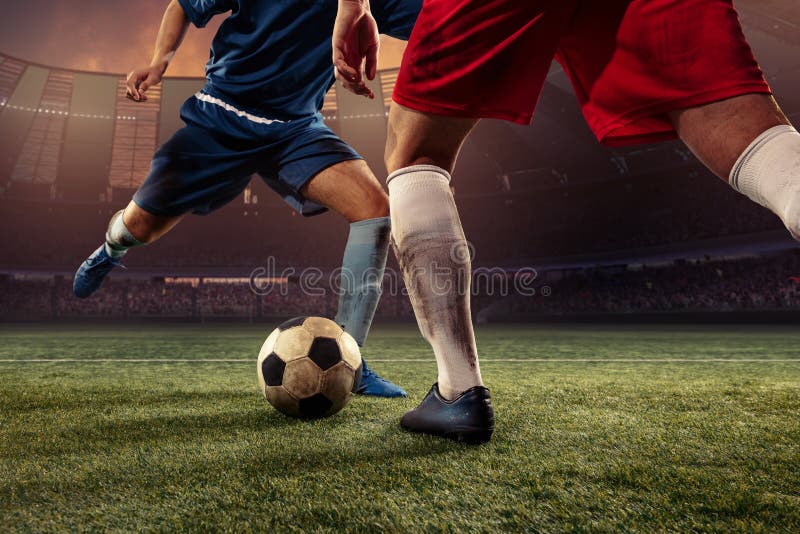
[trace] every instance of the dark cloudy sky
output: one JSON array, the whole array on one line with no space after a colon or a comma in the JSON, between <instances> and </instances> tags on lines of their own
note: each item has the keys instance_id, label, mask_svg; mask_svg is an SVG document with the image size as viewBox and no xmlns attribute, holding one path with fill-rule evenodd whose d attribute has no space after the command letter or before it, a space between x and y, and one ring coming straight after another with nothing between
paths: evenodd
<instances>
[{"instance_id":1,"label":"dark cloudy sky","mask_svg":"<svg viewBox=\"0 0 800 534\"><path fill-rule=\"evenodd\" d=\"M17 2L4 1L0 23L0 52L48 65L87 70L110 72L125 72L149 62L161 17L169 0L26 0ZM213 34L223 16L201 31L192 26L167 75L184 76L201 76ZM382 49L381 66L385 68L398 66L404 44L397 41L386 40Z\"/></svg>"}]
</instances>

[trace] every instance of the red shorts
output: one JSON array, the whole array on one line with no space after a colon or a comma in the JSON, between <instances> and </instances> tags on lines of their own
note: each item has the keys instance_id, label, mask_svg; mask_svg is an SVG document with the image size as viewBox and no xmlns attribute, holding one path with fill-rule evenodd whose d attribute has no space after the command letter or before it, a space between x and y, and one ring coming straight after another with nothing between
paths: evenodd
<instances>
[{"instance_id":1,"label":"red shorts","mask_svg":"<svg viewBox=\"0 0 800 534\"><path fill-rule=\"evenodd\" d=\"M608 146L665 140L676 136L667 112L701 105L748 93L771 93L769 88L745 38L732 0L425 0L404 56L393 98L399 104L423 112L447 116L503 119L522 124L529 124L554 56L570 77L587 122L599 140Z\"/></svg>"}]
</instances>

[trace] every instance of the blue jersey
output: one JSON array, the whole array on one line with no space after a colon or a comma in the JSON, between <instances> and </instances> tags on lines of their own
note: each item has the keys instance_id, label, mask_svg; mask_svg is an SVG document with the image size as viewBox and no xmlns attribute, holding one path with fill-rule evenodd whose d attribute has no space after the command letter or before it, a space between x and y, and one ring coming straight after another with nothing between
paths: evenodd
<instances>
[{"instance_id":1,"label":"blue jersey","mask_svg":"<svg viewBox=\"0 0 800 534\"><path fill-rule=\"evenodd\" d=\"M214 15L231 11L230 15L221 25L213 41L206 71L208 83L203 91L250 112L277 120L290 120L315 114L322 108L325 94L334 83L331 38L337 10L337 0L179 0L190 21L197 27L204 27ZM372 0L371 9L381 33L407 40L422 4L422 0Z\"/></svg>"}]
</instances>

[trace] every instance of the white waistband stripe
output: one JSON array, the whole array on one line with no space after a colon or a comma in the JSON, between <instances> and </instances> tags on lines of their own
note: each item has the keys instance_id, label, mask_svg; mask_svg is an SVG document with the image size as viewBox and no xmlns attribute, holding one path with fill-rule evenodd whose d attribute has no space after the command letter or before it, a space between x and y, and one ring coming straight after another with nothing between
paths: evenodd
<instances>
[{"instance_id":1,"label":"white waistband stripe","mask_svg":"<svg viewBox=\"0 0 800 534\"><path fill-rule=\"evenodd\" d=\"M237 116L245 118L252 122L261 124L284 123L285 121L260 117L241 110L227 103L222 100L202 92L198 92L194 95L198 100L219 106L227 111L235 113Z\"/></svg>"}]
</instances>

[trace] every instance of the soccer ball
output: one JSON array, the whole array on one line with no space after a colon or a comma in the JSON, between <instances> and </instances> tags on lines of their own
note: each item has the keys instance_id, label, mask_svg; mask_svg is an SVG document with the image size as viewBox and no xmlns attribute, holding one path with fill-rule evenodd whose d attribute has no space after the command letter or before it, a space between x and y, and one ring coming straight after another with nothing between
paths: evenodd
<instances>
[{"instance_id":1,"label":"soccer ball","mask_svg":"<svg viewBox=\"0 0 800 534\"><path fill-rule=\"evenodd\" d=\"M298 317L283 323L270 334L261 348L257 364L257 372L260 388L271 405L288 416L310 419L330 416L338 412L349 402L359 385L362 374L362 360L357 342L335 322L321 317Z\"/></svg>"}]
</instances>

